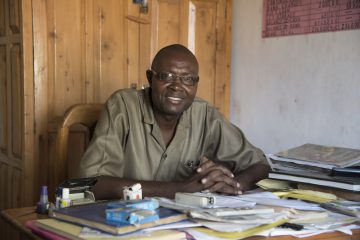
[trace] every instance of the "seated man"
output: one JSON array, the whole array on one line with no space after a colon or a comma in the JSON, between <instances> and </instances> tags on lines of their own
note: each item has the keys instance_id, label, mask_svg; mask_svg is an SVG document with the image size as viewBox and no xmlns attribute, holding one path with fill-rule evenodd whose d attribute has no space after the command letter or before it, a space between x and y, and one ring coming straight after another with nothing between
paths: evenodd
<instances>
[{"instance_id":1,"label":"seated man","mask_svg":"<svg viewBox=\"0 0 360 240\"><path fill-rule=\"evenodd\" d=\"M150 87L139 91L128 89L119 90L109 98L100 116L92 141L83 158L80 165L81 177L99 176L93 190L97 199L103 199L122 198L122 190L124 186L129 186L138 182L142 184L143 196L160 196L173 198L176 192L196 192L206 190L213 192L228 194L239 194L254 187L254 183L266 177L269 169L263 152L249 143L240 129L230 123L214 108L205 101L195 97L197 91L199 66L196 58L185 46L175 44L163 48L157 54L152 63L151 69L146 72Z\"/></svg>"}]
</instances>

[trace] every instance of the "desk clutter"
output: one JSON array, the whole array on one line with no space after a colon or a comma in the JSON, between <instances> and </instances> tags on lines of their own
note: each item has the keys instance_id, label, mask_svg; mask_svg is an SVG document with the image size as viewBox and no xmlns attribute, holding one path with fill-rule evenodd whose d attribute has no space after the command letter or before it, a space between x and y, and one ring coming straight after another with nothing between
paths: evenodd
<instances>
[{"instance_id":1,"label":"desk clutter","mask_svg":"<svg viewBox=\"0 0 360 240\"><path fill-rule=\"evenodd\" d=\"M359 221L358 209L360 209L360 202L350 201L339 198L332 194L309 190L293 189L290 182L270 179L265 179L258 183L259 189L238 196L227 196L205 192L193 193L177 193L175 199L159 198L150 198L136 199L138 194L133 195L135 199L124 199L113 201L101 201L50 210L48 219L34 220L27 223L27 227L40 236L45 236L49 239L164 239L241 239L251 236L273 236L290 235L298 237L312 236L326 232L337 231L350 235L352 229L360 228L356 223ZM140 186L134 186L134 191L138 191Z\"/></svg>"}]
</instances>

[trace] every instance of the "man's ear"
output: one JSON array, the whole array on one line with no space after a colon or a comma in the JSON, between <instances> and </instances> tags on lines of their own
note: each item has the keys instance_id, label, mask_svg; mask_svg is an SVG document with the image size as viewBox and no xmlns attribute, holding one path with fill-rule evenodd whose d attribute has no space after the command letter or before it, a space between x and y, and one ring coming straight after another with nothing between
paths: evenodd
<instances>
[{"instance_id":1,"label":"man's ear","mask_svg":"<svg viewBox=\"0 0 360 240\"><path fill-rule=\"evenodd\" d=\"M151 86L152 83L153 73L151 70L147 70L146 73L146 74L148 81L149 85Z\"/></svg>"}]
</instances>

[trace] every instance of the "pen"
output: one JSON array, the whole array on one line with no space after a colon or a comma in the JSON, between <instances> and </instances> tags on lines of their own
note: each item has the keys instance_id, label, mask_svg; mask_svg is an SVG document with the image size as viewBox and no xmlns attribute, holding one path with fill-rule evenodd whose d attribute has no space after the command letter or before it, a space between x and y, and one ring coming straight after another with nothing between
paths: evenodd
<instances>
[{"instance_id":1,"label":"pen","mask_svg":"<svg viewBox=\"0 0 360 240\"><path fill-rule=\"evenodd\" d=\"M284 223L278 226L282 228L287 228L298 231L302 230L304 227L303 225L292 223L287 222L285 223Z\"/></svg>"}]
</instances>

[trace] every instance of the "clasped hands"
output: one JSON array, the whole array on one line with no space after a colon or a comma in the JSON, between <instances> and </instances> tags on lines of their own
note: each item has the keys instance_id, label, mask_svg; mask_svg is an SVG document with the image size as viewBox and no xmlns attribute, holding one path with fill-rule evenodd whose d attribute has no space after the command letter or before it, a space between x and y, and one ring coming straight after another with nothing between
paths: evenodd
<instances>
[{"instance_id":1,"label":"clasped hands","mask_svg":"<svg viewBox=\"0 0 360 240\"><path fill-rule=\"evenodd\" d=\"M242 187L240 183L236 180L234 175L229 169L222 165L214 162L203 156L201 163L197 168L195 172L189 179L185 181L185 190L188 192L209 191L210 192L221 193L235 195L242 194Z\"/></svg>"}]
</instances>

